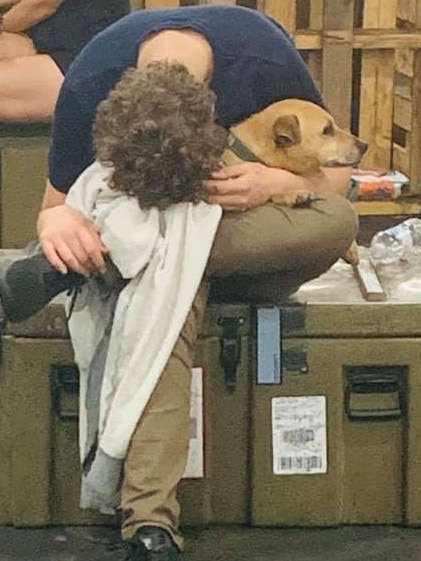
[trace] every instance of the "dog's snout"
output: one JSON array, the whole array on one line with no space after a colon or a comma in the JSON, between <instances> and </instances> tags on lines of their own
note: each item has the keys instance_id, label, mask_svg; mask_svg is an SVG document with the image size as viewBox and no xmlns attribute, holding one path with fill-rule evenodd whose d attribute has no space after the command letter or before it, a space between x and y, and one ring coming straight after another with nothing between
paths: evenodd
<instances>
[{"instance_id":1,"label":"dog's snout","mask_svg":"<svg viewBox=\"0 0 421 561\"><path fill-rule=\"evenodd\" d=\"M358 139L357 140L357 147L362 157L365 154L368 148L368 143L362 140Z\"/></svg>"}]
</instances>

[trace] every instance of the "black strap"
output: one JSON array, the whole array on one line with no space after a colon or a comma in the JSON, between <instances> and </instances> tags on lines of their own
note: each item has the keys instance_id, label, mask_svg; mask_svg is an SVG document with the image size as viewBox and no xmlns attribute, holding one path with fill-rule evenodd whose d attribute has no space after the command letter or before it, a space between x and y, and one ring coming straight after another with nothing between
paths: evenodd
<instances>
[{"instance_id":1,"label":"black strap","mask_svg":"<svg viewBox=\"0 0 421 561\"><path fill-rule=\"evenodd\" d=\"M228 145L230 150L238 157L244 161L256 162L263 163L261 159L259 158L244 144L231 132L229 132L228 139Z\"/></svg>"}]
</instances>

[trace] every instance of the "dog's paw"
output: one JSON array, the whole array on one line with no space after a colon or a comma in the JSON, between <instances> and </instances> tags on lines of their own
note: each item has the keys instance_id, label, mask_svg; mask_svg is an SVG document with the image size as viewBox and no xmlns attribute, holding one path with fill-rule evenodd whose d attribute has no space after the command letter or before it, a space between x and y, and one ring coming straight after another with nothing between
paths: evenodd
<instances>
[{"instance_id":1,"label":"dog's paw","mask_svg":"<svg viewBox=\"0 0 421 561\"><path fill-rule=\"evenodd\" d=\"M291 207L296 207L309 206L313 201L319 199L313 192L305 190L301 190L293 192L276 195L272 196L272 201L277 204L284 206Z\"/></svg>"},{"instance_id":2,"label":"dog's paw","mask_svg":"<svg viewBox=\"0 0 421 561\"><path fill-rule=\"evenodd\" d=\"M356 241L354 241L343 257L343 258L348 264L357 266L359 262L359 250Z\"/></svg>"}]
</instances>

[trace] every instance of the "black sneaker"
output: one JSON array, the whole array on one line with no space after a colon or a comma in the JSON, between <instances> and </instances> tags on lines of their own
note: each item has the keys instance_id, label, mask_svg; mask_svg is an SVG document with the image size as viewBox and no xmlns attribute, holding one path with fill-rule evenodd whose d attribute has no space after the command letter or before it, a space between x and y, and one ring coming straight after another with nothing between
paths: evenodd
<instances>
[{"instance_id":1,"label":"black sneaker","mask_svg":"<svg viewBox=\"0 0 421 561\"><path fill-rule=\"evenodd\" d=\"M55 296L64 291L80 286L86 281L85 277L75 272L71 271L64 275L58 272L48 261L43 254L37 254L33 256L13 261L4 261L0 266L0 297L3 310L6 319L12 322L20 322L32 316L46 306Z\"/></svg>"},{"instance_id":2,"label":"black sneaker","mask_svg":"<svg viewBox=\"0 0 421 561\"><path fill-rule=\"evenodd\" d=\"M138 529L135 534L130 540L126 542L126 554L125 561L182 561L183 559L181 551L174 543L169 533L160 527L152 526L145 526Z\"/></svg>"}]
</instances>

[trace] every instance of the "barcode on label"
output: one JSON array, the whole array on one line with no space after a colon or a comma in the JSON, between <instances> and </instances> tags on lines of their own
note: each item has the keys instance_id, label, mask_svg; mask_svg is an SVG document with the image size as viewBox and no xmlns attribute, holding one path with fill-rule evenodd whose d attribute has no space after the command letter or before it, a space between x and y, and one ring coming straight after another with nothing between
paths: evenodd
<instances>
[{"instance_id":1,"label":"barcode on label","mask_svg":"<svg viewBox=\"0 0 421 561\"><path fill-rule=\"evenodd\" d=\"M313 429L303 429L299 428L301 429L287 430L283 431L283 441L288 443L295 444L303 444L314 441L315 434Z\"/></svg>"},{"instance_id":2,"label":"barcode on label","mask_svg":"<svg viewBox=\"0 0 421 561\"><path fill-rule=\"evenodd\" d=\"M281 457L277 459L276 473L280 473L286 471L296 471L309 472L313 470L318 470L322 469L323 465L323 461L322 457L318 456L310 456L308 457Z\"/></svg>"}]
</instances>

